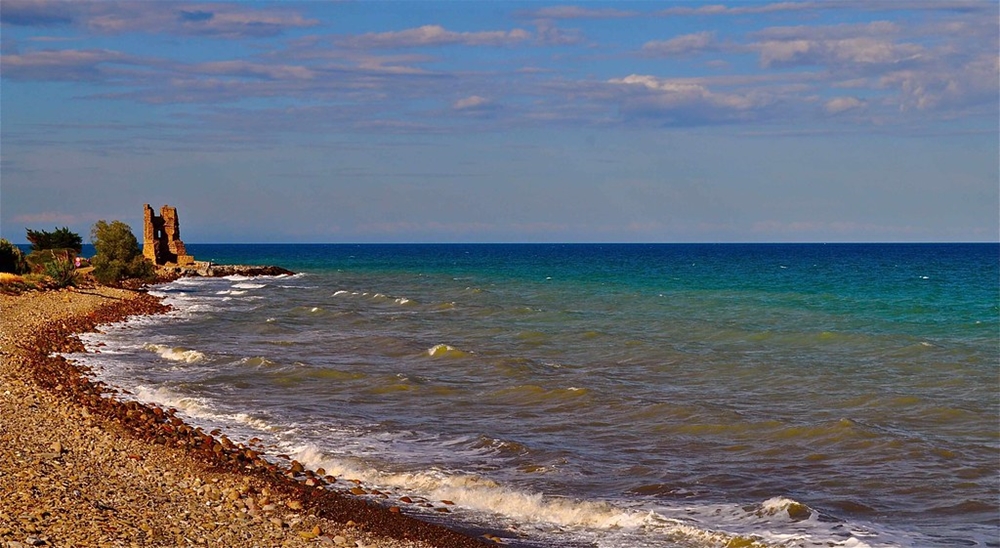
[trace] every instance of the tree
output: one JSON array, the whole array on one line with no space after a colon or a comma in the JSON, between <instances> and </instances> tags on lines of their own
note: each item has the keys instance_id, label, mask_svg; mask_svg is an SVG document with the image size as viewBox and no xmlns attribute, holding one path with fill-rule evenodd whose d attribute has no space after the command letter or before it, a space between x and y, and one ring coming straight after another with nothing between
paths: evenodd
<instances>
[{"instance_id":1,"label":"tree","mask_svg":"<svg viewBox=\"0 0 1000 548\"><path fill-rule=\"evenodd\" d=\"M0 239L0 272L4 272L16 274L22 274L28 271L28 267L23 254L20 249L6 239Z\"/></svg>"},{"instance_id":2,"label":"tree","mask_svg":"<svg viewBox=\"0 0 1000 548\"><path fill-rule=\"evenodd\" d=\"M135 278L150 282L155 276L155 267L141 254L138 242L128 225L118 220L109 223L100 219L92 228L91 238L96 250L96 254L91 263L94 268L93 275L101 284L117 286L127 279Z\"/></svg>"},{"instance_id":3,"label":"tree","mask_svg":"<svg viewBox=\"0 0 1000 548\"><path fill-rule=\"evenodd\" d=\"M28 241L32 243L32 251L39 251L55 249L68 249L73 251L78 255L82 250L82 240L81 236L69 230L68 227L56 228L53 232L41 231L37 231L30 229L26 229Z\"/></svg>"}]
</instances>

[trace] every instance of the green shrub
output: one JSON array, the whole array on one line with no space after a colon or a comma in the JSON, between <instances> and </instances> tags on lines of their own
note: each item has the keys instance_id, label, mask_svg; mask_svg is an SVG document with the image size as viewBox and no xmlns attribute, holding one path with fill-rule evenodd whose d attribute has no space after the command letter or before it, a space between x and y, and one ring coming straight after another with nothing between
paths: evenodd
<instances>
[{"instance_id":1,"label":"green shrub","mask_svg":"<svg viewBox=\"0 0 1000 548\"><path fill-rule=\"evenodd\" d=\"M19 248L5 239L0 239L0 272L4 272L16 274L22 274L27 272L29 268L23 254Z\"/></svg>"},{"instance_id":2,"label":"green shrub","mask_svg":"<svg viewBox=\"0 0 1000 548\"><path fill-rule=\"evenodd\" d=\"M39 251L55 249L71 249L78 255L82 250L82 240L81 236L69 230L68 227L56 228L53 232L41 231L35 231L27 228L27 240L32 243L32 251Z\"/></svg>"},{"instance_id":3,"label":"green shrub","mask_svg":"<svg viewBox=\"0 0 1000 548\"><path fill-rule=\"evenodd\" d=\"M25 257L27 263L30 271L36 273L45 273L50 263L66 260L71 262L75 261L76 253L70 249L45 249L47 250L33 251Z\"/></svg>"},{"instance_id":4,"label":"green shrub","mask_svg":"<svg viewBox=\"0 0 1000 548\"><path fill-rule=\"evenodd\" d=\"M127 224L116 220L110 223L100 219L92 228L91 238L97 252L91 263L94 268L93 275L96 280L104 285L119 286L126 280L133 279L152 281L155 277L155 266L141 254L138 242Z\"/></svg>"},{"instance_id":5,"label":"green shrub","mask_svg":"<svg viewBox=\"0 0 1000 548\"><path fill-rule=\"evenodd\" d=\"M55 287L60 288L75 285L75 279L76 269L74 263L74 257L70 251L66 250L62 252L53 253L53 258L44 264L44 274L50 278Z\"/></svg>"}]
</instances>

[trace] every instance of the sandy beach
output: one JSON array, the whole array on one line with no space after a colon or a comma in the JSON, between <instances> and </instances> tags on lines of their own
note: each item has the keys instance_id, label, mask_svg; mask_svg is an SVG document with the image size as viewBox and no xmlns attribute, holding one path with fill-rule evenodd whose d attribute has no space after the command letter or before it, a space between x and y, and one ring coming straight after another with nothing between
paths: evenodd
<instances>
[{"instance_id":1,"label":"sandy beach","mask_svg":"<svg viewBox=\"0 0 1000 548\"><path fill-rule=\"evenodd\" d=\"M159 300L145 293L100 287L0 296L0 522L0 547L45 546L263 546L465 547L494 544L407 516L407 501L389 501L382 506L324 488L323 470L304 470L294 461L280 467L254 450L184 424L171 410L116 399L70 362L54 353L84 350L73 334L98 329L100 325L138 314L156 314L166 310Z\"/></svg>"}]
</instances>

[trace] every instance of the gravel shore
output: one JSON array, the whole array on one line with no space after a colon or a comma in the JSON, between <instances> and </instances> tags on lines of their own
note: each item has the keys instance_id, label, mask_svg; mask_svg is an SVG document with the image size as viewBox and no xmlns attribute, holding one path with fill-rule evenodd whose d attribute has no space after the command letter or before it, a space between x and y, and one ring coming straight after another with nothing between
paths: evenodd
<instances>
[{"instance_id":1,"label":"gravel shore","mask_svg":"<svg viewBox=\"0 0 1000 548\"><path fill-rule=\"evenodd\" d=\"M381 506L321 487L329 478L295 465L280 468L252 449L188 426L169 409L114 399L110 389L88 378L86 373L55 353L84 350L74 335L131 315L162 313L167 308L147 293L100 287L0 296L0 522L0 548L31 546L218 546L230 547L327 546L406 548L487 546L496 544L407 516L406 502Z\"/></svg>"}]
</instances>

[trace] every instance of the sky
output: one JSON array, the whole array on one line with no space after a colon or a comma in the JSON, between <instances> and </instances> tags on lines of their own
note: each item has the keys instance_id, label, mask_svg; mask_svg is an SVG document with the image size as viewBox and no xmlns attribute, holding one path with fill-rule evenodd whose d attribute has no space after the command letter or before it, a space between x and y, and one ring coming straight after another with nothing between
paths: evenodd
<instances>
[{"instance_id":1,"label":"sky","mask_svg":"<svg viewBox=\"0 0 1000 548\"><path fill-rule=\"evenodd\" d=\"M182 240L189 243L296 242L888 242L997 241L1000 237L1000 4L993 0L863 0L672 2L225 2L3 0L0 14L0 237L24 243L25 229L46 230L67 226L87 239L96 220L123 220L141 238L142 204L177 206Z\"/></svg>"}]
</instances>

